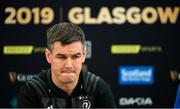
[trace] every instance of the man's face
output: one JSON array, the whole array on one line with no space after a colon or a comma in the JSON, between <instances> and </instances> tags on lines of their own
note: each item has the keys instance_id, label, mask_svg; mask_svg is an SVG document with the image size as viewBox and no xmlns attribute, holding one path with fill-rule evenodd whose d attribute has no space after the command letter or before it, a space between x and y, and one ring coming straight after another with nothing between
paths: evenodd
<instances>
[{"instance_id":1,"label":"man's face","mask_svg":"<svg viewBox=\"0 0 180 109\"><path fill-rule=\"evenodd\" d=\"M52 79L57 83L61 82L62 83L70 83L74 82L78 80L79 76L82 66L83 62L84 63L86 55L86 49L82 44L80 41L74 42L70 44L64 45L61 44L61 42L57 41L53 44L53 46L51 51L47 49L46 50L45 52L46 58L49 64L51 64Z\"/></svg>"}]
</instances>

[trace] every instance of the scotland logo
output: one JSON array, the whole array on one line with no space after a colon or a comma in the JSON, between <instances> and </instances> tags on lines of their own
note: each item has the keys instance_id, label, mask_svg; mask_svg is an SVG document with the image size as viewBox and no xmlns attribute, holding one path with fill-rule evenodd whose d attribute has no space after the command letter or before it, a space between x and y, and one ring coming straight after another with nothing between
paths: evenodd
<instances>
[{"instance_id":1,"label":"scotland logo","mask_svg":"<svg viewBox=\"0 0 180 109\"><path fill-rule=\"evenodd\" d=\"M83 100L82 108L85 109L90 109L91 105L91 102L88 100Z\"/></svg>"}]
</instances>

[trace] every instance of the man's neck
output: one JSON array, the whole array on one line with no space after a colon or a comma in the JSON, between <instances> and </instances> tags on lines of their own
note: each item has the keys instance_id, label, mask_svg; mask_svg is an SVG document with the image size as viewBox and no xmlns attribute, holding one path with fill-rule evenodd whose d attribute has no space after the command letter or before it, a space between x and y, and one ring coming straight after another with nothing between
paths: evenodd
<instances>
[{"instance_id":1,"label":"man's neck","mask_svg":"<svg viewBox=\"0 0 180 109\"><path fill-rule=\"evenodd\" d=\"M61 89L69 95L71 95L73 91L77 85L78 83L78 79L75 81L71 83L67 83L60 81L56 79L52 79L53 83L59 88Z\"/></svg>"},{"instance_id":2,"label":"man's neck","mask_svg":"<svg viewBox=\"0 0 180 109\"><path fill-rule=\"evenodd\" d=\"M78 81L71 83L62 83L57 86L58 87L64 91L69 95L71 95L76 86Z\"/></svg>"}]
</instances>

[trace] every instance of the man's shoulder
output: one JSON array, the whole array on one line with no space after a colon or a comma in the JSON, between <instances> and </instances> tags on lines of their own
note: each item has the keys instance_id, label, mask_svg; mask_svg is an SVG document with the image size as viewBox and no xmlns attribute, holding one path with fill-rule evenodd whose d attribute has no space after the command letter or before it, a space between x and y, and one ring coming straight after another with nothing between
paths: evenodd
<instances>
[{"instance_id":1,"label":"man's shoulder","mask_svg":"<svg viewBox=\"0 0 180 109\"><path fill-rule=\"evenodd\" d=\"M41 70L41 71L35 74L34 75L30 80L26 81L26 84L37 81L45 81L48 70Z\"/></svg>"},{"instance_id":2,"label":"man's shoulder","mask_svg":"<svg viewBox=\"0 0 180 109\"><path fill-rule=\"evenodd\" d=\"M95 92L99 89L98 86L109 87L107 83L99 76L95 74L90 72L91 71L84 71L83 73L82 71L83 79L83 85L86 91L89 92Z\"/></svg>"},{"instance_id":3,"label":"man's shoulder","mask_svg":"<svg viewBox=\"0 0 180 109\"><path fill-rule=\"evenodd\" d=\"M46 82L47 82L46 78L47 72L49 70L42 70L42 71L33 76L32 79L31 79L27 81L21 86L19 90L20 90L27 91L25 90L29 91L33 91L37 92L42 91L48 87Z\"/></svg>"},{"instance_id":4,"label":"man's shoulder","mask_svg":"<svg viewBox=\"0 0 180 109\"><path fill-rule=\"evenodd\" d=\"M83 78L83 83L87 83L85 84L90 83L95 83L99 82L99 81L101 78L95 74L90 72L91 71L84 71L82 72Z\"/></svg>"},{"instance_id":5,"label":"man's shoulder","mask_svg":"<svg viewBox=\"0 0 180 109\"><path fill-rule=\"evenodd\" d=\"M101 83L102 82L106 84L107 84L104 80L104 79L94 73L93 73L89 71L83 71L82 74L83 76L83 80L86 81L94 83L99 82Z\"/></svg>"},{"instance_id":6,"label":"man's shoulder","mask_svg":"<svg viewBox=\"0 0 180 109\"><path fill-rule=\"evenodd\" d=\"M45 85L47 81L47 77L48 75L49 69L45 70L43 70L35 75L29 82L28 80L26 84L30 84L39 85Z\"/></svg>"}]
</instances>

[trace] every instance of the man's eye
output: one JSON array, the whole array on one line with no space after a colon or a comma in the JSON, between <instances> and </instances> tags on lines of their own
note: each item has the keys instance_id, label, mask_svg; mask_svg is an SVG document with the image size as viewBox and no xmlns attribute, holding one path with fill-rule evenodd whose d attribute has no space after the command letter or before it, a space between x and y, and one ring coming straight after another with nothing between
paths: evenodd
<instances>
[{"instance_id":1,"label":"man's eye","mask_svg":"<svg viewBox=\"0 0 180 109\"><path fill-rule=\"evenodd\" d=\"M80 55L77 55L73 56L73 59L76 59L82 57Z\"/></svg>"}]
</instances>

